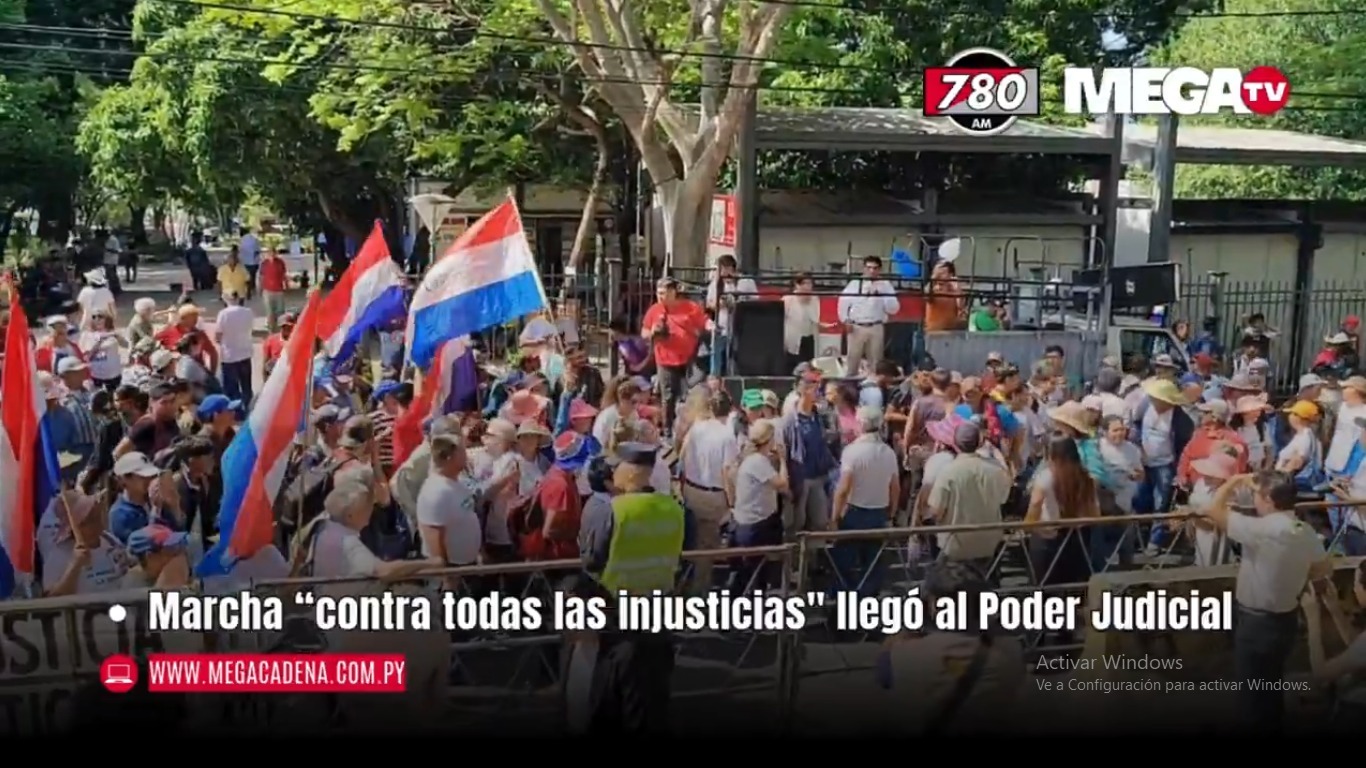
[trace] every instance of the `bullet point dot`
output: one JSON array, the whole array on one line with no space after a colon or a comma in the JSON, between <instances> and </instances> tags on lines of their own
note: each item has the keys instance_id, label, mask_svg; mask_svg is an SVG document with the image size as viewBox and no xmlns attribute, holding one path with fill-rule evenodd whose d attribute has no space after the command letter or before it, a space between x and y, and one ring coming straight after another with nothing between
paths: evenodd
<instances>
[{"instance_id":1,"label":"bullet point dot","mask_svg":"<svg viewBox=\"0 0 1366 768\"><path fill-rule=\"evenodd\" d=\"M110 606L108 613L109 617L113 622L118 623L123 622L127 616L127 609L118 604Z\"/></svg>"}]
</instances>

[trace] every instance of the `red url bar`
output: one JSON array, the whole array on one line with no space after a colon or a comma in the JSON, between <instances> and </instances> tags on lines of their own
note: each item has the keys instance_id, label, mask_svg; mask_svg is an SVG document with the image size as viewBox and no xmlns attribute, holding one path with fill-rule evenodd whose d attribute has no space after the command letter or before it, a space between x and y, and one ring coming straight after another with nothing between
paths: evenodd
<instances>
[{"instance_id":1,"label":"red url bar","mask_svg":"<svg viewBox=\"0 0 1366 768\"><path fill-rule=\"evenodd\" d=\"M271 693L400 693L406 690L407 670L405 656L393 654L318 654L296 655L258 654L153 654L146 664L148 692Z\"/></svg>"}]
</instances>

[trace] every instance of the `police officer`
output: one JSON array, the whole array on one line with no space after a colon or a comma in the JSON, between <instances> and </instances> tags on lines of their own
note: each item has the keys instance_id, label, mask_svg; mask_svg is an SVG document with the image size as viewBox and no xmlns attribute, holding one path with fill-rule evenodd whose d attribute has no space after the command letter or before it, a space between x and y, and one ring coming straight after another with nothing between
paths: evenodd
<instances>
[{"instance_id":1,"label":"police officer","mask_svg":"<svg viewBox=\"0 0 1366 768\"><path fill-rule=\"evenodd\" d=\"M685 509L669 494L650 487L649 479L656 460L656 447L639 442L619 445L612 480L611 515L585 515L581 537L585 569L591 578L576 591L606 598L611 608L619 592L647 595L656 590L671 592L686 539ZM570 727L576 731L633 733L662 731L667 725L675 645L669 635L609 632L596 636L579 638L573 646L566 681Z\"/></svg>"},{"instance_id":2,"label":"police officer","mask_svg":"<svg viewBox=\"0 0 1366 768\"><path fill-rule=\"evenodd\" d=\"M1332 572L1322 543L1312 527L1297 519L1295 508L1298 494L1293 476L1279 472L1237 475L1220 487L1206 511L1208 520L1242 548L1235 589L1237 612L1234 634L1234 666L1236 679L1242 683L1242 703L1246 710L1246 727L1263 731L1279 729L1284 713L1284 693L1277 689L1298 634L1300 598L1309 580L1325 577ZM1255 510L1243 515L1230 508L1236 492L1248 486L1255 490Z\"/></svg>"}]
</instances>

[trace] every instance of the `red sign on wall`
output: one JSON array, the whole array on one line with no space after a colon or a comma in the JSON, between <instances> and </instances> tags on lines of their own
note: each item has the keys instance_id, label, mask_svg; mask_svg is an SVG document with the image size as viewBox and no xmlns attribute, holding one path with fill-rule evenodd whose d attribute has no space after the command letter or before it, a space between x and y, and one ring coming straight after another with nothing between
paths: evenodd
<instances>
[{"instance_id":1,"label":"red sign on wall","mask_svg":"<svg viewBox=\"0 0 1366 768\"><path fill-rule=\"evenodd\" d=\"M732 249L736 247L736 210L735 199L733 195L715 195L713 201L711 224L711 230L709 240L709 245Z\"/></svg>"}]
</instances>

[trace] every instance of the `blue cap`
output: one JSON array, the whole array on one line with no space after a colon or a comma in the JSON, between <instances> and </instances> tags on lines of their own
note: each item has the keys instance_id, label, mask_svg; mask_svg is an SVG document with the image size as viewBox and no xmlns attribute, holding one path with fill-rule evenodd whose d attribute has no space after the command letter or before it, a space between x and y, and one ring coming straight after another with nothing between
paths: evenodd
<instances>
[{"instance_id":1,"label":"blue cap","mask_svg":"<svg viewBox=\"0 0 1366 768\"><path fill-rule=\"evenodd\" d=\"M204 398L197 408L197 416L202 421L207 420L225 411L241 412L243 405L240 400L231 400L223 394L213 394Z\"/></svg>"},{"instance_id":2,"label":"blue cap","mask_svg":"<svg viewBox=\"0 0 1366 768\"><path fill-rule=\"evenodd\" d=\"M658 451L655 446L645 443L623 443L617 447L617 456L622 463L648 467L654 467Z\"/></svg>"},{"instance_id":3,"label":"blue cap","mask_svg":"<svg viewBox=\"0 0 1366 768\"><path fill-rule=\"evenodd\" d=\"M1180 377L1179 382L1180 386L1186 386L1194 384L1199 384L1203 385L1205 382L1203 378L1197 374L1193 373L1187 373Z\"/></svg>"},{"instance_id":4,"label":"blue cap","mask_svg":"<svg viewBox=\"0 0 1366 768\"><path fill-rule=\"evenodd\" d=\"M165 526L156 524L151 524L135 531L128 537L127 546L128 553L135 557L141 557L165 550L178 550L184 548L188 541L188 534L183 532L176 532Z\"/></svg>"},{"instance_id":5,"label":"blue cap","mask_svg":"<svg viewBox=\"0 0 1366 768\"><path fill-rule=\"evenodd\" d=\"M372 394L372 401L381 401L383 398L400 390L402 386L399 382L391 380L385 380L376 385Z\"/></svg>"}]
</instances>

